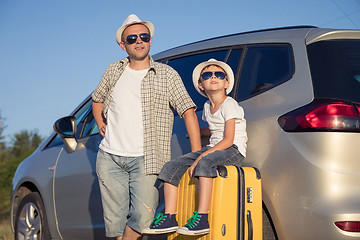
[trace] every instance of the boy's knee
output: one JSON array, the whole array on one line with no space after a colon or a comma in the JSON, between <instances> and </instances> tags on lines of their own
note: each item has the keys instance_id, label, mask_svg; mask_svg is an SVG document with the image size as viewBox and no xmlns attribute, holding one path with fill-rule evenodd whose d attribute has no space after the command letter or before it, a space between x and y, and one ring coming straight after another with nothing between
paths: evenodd
<instances>
[{"instance_id":1,"label":"boy's knee","mask_svg":"<svg viewBox=\"0 0 360 240\"><path fill-rule=\"evenodd\" d=\"M210 165L208 161L201 159L196 166L197 169L206 170L212 169L211 168L212 166Z\"/></svg>"}]
</instances>

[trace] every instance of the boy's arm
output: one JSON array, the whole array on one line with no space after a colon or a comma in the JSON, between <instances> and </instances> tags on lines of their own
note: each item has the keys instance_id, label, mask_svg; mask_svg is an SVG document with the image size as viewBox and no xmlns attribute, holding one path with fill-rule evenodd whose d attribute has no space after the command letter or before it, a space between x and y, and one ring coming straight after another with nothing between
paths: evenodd
<instances>
[{"instance_id":1,"label":"boy's arm","mask_svg":"<svg viewBox=\"0 0 360 240\"><path fill-rule=\"evenodd\" d=\"M202 154L201 158L202 157L210 153L214 152L218 150L224 150L232 146L234 141L235 131L235 118L232 119L230 119L225 122L225 132L224 137L221 141L211 148Z\"/></svg>"},{"instance_id":2,"label":"boy's arm","mask_svg":"<svg viewBox=\"0 0 360 240\"><path fill-rule=\"evenodd\" d=\"M230 119L225 122L225 132L224 137L221 141L211 148L202 154L196 159L192 165L189 170L189 174L191 178L192 177L194 173L195 168L199 160L203 157L210 153L214 152L218 150L223 150L228 148L232 146L233 144L235 133L235 118L231 119Z\"/></svg>"},{"instance_id":3,"label":"boy's arm","mask_svg":"<svg viewBox=\"0 0 360 240\"><path fill-rule=\"evenodd\" d=\"M106 126L106 125L103 120L102 113L103 103L99 103L94 101L92 101L92 112L99 130L100 135L104 137L105 136Z\"/></svg>"},{"instance_id":4,"label":"boy's arm","mask_svg":"<svg viewBox=\"0 0 360 240\"><path fill-rule=\"evenodd\" d=\"M185 125L189 136L191 147L191 151L194 152L201 150L202 147L201 144L200 130L198 121L194 108L190 108L186 110L182 116L184 119Z\"/></svg>"}]
</instances>

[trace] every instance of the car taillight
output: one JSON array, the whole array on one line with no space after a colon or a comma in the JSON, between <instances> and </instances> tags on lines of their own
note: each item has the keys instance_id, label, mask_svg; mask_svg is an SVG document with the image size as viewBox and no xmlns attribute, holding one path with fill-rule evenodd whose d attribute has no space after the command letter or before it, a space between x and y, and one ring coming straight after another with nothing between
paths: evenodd
<instances>
[{"instance_id":1,"label":"car taillight","mask_svg":"<svg viewBox=\"0 0 360 240\"><path fill-rule=\"evenodd\" d=\"M355 132L360 132L360 106L350 102L325 99L316 99L311 103L290 112L280 117L278 121L283 130L290 132L324 131L332 131Z\"/></svg>"},{"instance_id":2,"label":"car taillight","mask_svg":"<svg viewBox=\"0 0 360 240\"><path fill-rule=\"evenodd\" d=\"M360 222L358 221L339 221L334 223L337 227L344 231L351 232L360 232Z\"/></svg>"}]
</instances>

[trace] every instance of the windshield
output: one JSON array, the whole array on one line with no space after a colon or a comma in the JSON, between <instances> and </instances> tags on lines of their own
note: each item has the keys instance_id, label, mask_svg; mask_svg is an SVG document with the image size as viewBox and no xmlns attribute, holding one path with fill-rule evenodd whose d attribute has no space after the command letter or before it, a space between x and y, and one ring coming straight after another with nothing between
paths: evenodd
<instances>
[{"instance_id":1,"label":"windshield","mask_svg":"<svg viewBox=\"0 0 360 240\"><path fill-rule=\"evenodd\" d=\"M314 90L314 94L316 98L333 98L347 100L354 102L360 103L360 39L356 40L333 40L316 42L307 46L310 67Z\"/></svg>"}]
</instances>

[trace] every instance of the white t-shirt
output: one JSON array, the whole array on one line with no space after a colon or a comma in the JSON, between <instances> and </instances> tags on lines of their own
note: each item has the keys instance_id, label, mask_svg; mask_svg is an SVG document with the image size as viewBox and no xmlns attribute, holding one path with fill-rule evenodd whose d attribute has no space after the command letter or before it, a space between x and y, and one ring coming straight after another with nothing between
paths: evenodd
<instances>
[{"instance_id":1,"label":"white t-shirt","mask_svg":"<svg viewBox=\"0 0 360 240\"><path fill-rule=\"evenodd\" d=\"M148 69L138 71L134 70L127 66L117 82L115 87L111 95L111 99L108 112L107 125L105 136L101 142L99 148L111 154L123 156L140 156L144 155L143 144L143 124L142 117L141 94L141 83L148 71Z\"/></svg>"},{"instance_id":2,"label":"white t-shirt","mask_svg":"<svg viewBox=\"0 0 360 240\"><path fill-rule=\"evenodd\" d=\"M202 119L208 123L211 133L210 142L208 146L213 147L224 138L225 130L225 123L227 120L235 118L235 130L234 143L238 148L239 151L245 158L246 154L246 144L247 140L246 125L246 121L244 117L244 111L242 107L231 97L227 97L222 104L218 110L213 114L210 113L210 101L208 100L204 105Z\"/></svg>"}]
</instances>

